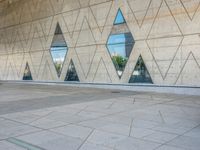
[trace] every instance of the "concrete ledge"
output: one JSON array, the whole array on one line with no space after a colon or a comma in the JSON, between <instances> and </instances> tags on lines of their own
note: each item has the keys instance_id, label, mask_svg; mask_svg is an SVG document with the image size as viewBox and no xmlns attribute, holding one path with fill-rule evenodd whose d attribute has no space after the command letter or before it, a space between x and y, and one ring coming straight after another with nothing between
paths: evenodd
<instances>
[{"instance_id":1,"label":"concrete ledge","mask_svg":"<svg viewBox=\"0 0 200 150\"><path fill-rule=\"evenodd\" d=\"M10 81L0 81L0 83L14 83L25 84L29 84L48 85L53 85L78 87L97 88L105 89L122 90L135 91L144 92L148 92L167 93L178 94L191 95L200 95L200 87L194 86L195 87L189 86L177 86L165 85L147 84L113 84L95 83L88 83L70 82L62 82L40 81L12 81L8 80Z\"/></svg>"}]
</instances>

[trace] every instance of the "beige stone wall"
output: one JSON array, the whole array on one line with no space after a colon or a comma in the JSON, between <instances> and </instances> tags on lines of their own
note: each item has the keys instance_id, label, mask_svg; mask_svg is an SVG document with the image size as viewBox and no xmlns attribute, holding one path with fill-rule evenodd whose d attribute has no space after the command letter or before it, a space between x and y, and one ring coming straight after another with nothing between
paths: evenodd
<instances>
[{"instance_id":1,"label":"beige stone wall","mask_svg":"<svg viewBox=\"0 0 200 150\"><path fill-rule=\"evenodd\" d=\"M10 4L6 1L0 2L0 80L22 80L23 75L26 64L28 62L34 80L44 80L63 81L67 71L70 60L72 59L81 82L121 83L128 83L130 77L140 53L141 54L154 83L154 84L183 85L200 86L200 0L20 0L14 1ZM121 9L130 30L136 42L121 79L118 77L106 46L106 42L111 31L115 17L119 8ZM59 22L69 49L64 64L63 70L60 78L57 77L56 71L49 51L53 37L57 22Z\"/></svg>"}]
</instances>

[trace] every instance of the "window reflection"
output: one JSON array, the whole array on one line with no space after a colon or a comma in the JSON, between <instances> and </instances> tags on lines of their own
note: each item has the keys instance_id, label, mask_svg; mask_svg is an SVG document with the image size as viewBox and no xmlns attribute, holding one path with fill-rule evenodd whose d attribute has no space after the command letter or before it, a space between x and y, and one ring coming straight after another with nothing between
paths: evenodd
<instances>
[{"instance_id":1,"label":"window reflection","mask_svg":"<svg viewBox=\"0 0 200 150\"><path fill-rule=\"evenodd\" d=\"M129 83L153 83L149 73L141 56L142 55L140 55L137 62L134 70L131 76Z\"/></svg>"},{"instance_id":2,"label":"window reflection","mask_svg":"<svg viewBox=\"0 0 200 150\"><path fill-rule=\"evenodd\" d=\"M62 69L66 54L67 54L68 48L65 41L63 34L59 25L58 23L56 29L56 30L54 35L50 51L51 53L52 58L58 75L59 78L62 70Z\"/></svg>"},{"instance_id":3,"label":"window reflection","mask_svg":"<svg viewBox=\"0 0 200 150\"><path fill-rule=\"evenodd\" d=\"M26 63L26 66L24 71L23 80L32 80L32 77L30 69L28 63Z\"/></svg>"},{"instance_id":4,"label":"window reflection","mask_svg":"<svg viewBox=\"0 0 200 150\"><path fill-rule=\"evenodd\" d=\"M114 25L121 24L121 23L125 23L125 20L122 13L120 9L119 9L116 16L114 23Z\"/></svg>"},{"instance_id":5,"label":"window reflection","mask_svg":"<svg viewBox=\"0 0 200 150\"><path fill-rule=\"evenodd\" d=\"M130 31L129 30L127 25L122 14L121 10L119 9L116 17L114 23L112 30L107 42L107 47L114 65L116 69L118 76L121 77L124 70L129 57L133 48L135 42L133 37Z\"/></svg>"},{"instance_id":6,"label":"window reflection","mask_svg":"<svg viewBox=\"0 0 200 150\"><path fill-rule=\"evenodd\" d=\"M71 59L70 63L67 73L66 78L65 76L65 81L79 81L79 80L74 64L72 60Z\"/></svg>"}]
</instances>

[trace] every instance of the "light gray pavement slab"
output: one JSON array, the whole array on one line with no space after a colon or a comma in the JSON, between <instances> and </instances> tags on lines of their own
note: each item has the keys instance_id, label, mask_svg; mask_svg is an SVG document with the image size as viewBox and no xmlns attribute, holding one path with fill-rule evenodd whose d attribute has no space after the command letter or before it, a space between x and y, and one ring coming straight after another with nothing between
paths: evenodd
<instances>
[{"instance_id":1,"label":"light gray pavement slab","mask_svg":"<svg viewBox=\"0 0 200 150\"><path fill-rule=\"evenodd\" d=\"M51 131L53 131L57 133L64 134L62 135L70 136L75 138L79 138L83 140L87 138L88 136L92 131L92 129L91 128L75 125L71 124L69 125L57 128L51 129Z\"/></svg>"},{"instance_id":2,"label":"light gray pavement slab","mask_svg":"<svg viewBox=\"0 0 200 150\"><path fill-rule=\"evenodd\" d=\"M136 150L199 150L200 144L200 97L183 95L151 93L115 90L111 89L107 90L103 89L70 87L53 85L49 86L45 85L40 85L8 84L4 83L0 85L0 150L25 150L22 146L12 143L9 139L13 138L27 144L46 150Z\"/></svg>"}]
</instances>

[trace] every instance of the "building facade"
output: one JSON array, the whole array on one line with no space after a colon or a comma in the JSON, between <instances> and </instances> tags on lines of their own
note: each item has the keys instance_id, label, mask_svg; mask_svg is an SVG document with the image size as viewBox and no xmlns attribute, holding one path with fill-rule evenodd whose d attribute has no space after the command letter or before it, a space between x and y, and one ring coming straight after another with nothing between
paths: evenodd
<instances>
[{"instance_id":1,"label":"building facade","mask_svg":"<svg viewBox=\"0 0 200 150\"><path fill-rule=\"evenodd\" d=\"M0 80L19 80L48 81L75 81L87 83L131 83L144 83L164 85L177 85L200 86L200 0L14 0L10 1L6 0L0 0Z\"/></svg>"}]
</instances>

